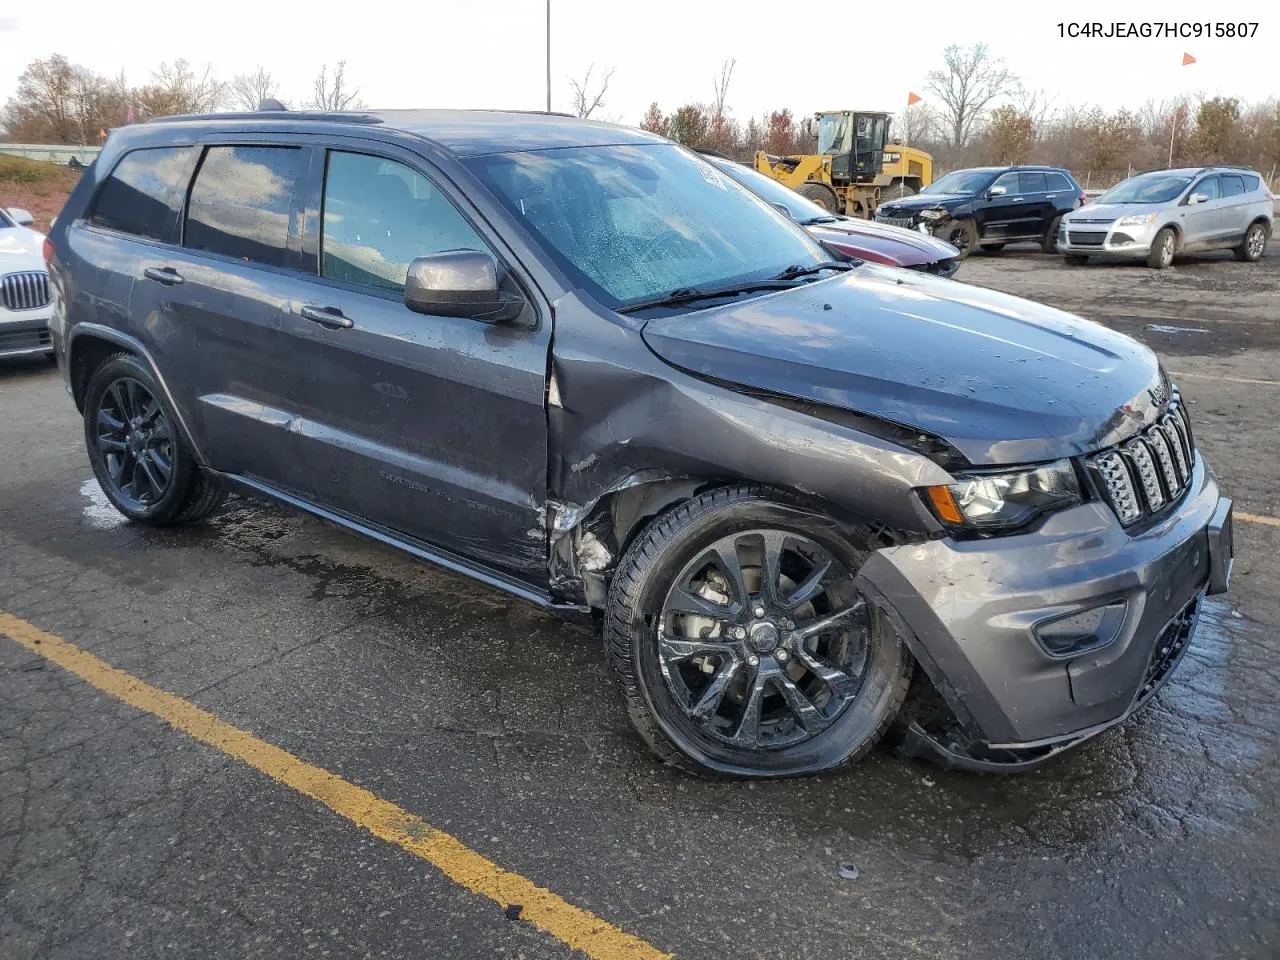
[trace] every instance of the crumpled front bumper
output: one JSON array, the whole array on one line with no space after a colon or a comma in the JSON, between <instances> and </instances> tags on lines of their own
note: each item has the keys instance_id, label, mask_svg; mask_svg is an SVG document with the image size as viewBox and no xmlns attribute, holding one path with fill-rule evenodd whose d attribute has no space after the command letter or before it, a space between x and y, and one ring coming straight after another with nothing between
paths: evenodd
<instances>
[{"instance_id":1,"label":"crumpled front bumper","mask_svg":"<svg viewBox=\"0 0 1280 960\"><path fill-rule=\"evenodd\" d=\"M1021 535L978 540L939 540L888 548L874 554L859 573L865 591L886 609L955 718L945 731L909 728L903 748L957 767L1010 770L1029 767L1126 719L1165 681L1190 641L1202 595L1226 590L1231 562L1231 502L1222 496L1202 457L1198 457L1190 489L1176 509L1139 534L1125 531L1105 503L1088 502L1047 518L1037 530ZM1124 621L1114 641L1071 658L1050 656L1034 635L1034 624L1121 600L1127 603Z\"/></svg>"}]
</instances>

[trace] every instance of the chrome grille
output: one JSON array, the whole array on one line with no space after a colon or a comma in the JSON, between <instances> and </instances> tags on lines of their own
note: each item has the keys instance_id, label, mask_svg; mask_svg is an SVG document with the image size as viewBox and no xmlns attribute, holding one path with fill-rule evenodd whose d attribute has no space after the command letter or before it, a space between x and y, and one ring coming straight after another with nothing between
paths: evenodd
<instances>
[{"instance_id":1,"label":"chrome grille","mask_svg":"<svg viewBox=\"0 0 1280 960\"><path fill-rule=\"evenodd\" d=\"M0 300L6 309L13 311L37 309L48 305L51 300L49 281L47 273L36 271L12 273L0 278Z\"/></svg>"},{"instance_id":2,"label":"chrome grille","mask_svg":"<svg viewBox=\"0 0 1280 960\"><path fill-rule=\"evenodd\" d=\"M875 220L878 222L899 227L908 228L912 226L914 221L914 217L900 217L882 216L877 214Z\"/></svg>"},{"instance_id":3,"label":"chrome grille","mask_svg":"<svg viewBox=\"0 0 1280 960\"><path fill-rule=\"evenodd\" d=\"M1089 458L1087 464L1122 524L1127 525L1159 512L1182 495L1190 484L1195 453L1186 409L1176 400L1159 420L1119 448Z\"/></svg>"}]
</instances>

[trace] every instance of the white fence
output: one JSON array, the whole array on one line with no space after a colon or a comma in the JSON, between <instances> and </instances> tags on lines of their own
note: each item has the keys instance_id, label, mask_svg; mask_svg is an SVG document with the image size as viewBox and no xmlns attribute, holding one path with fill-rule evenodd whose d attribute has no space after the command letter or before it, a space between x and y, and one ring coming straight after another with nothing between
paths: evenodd
<instances>
[{"instance_id":1,"label":"white fence","mask_svg":"<svg viewBox=\"0 0 1280 960\"><path fill-rule=\"evenodd\" d=\"M0 143L0 154L11 155L36 160L53 162L65 165L70 164L73 158L83 165L88 166L97 156L101 148L96 146Z\"/></svg>"}]
</instances>

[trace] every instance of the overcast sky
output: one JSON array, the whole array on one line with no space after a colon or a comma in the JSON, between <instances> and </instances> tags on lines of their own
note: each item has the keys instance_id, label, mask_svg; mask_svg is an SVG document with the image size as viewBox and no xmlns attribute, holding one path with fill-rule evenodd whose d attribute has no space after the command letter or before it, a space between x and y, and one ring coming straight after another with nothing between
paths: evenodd
<instances>
[{"instance_id":1,"label":"overcast sky","mask_svg":"<svg viewBox=\"0 0 1280 960\"><path fill-rule=\"evenodd\" d=\"M1260 100L1277 94L1273 61L1280 41L1278 6L1253 0L1218 5L1186 2L967 3L893 0L880 4L832 4L830 16L813 15L814 6L745 0L647 0L641 3L606 0L552 0L552 107L566 111L572 105L568 76L581 76L591 64L616 69L599 117L635 124L653 99L667 112L687 100L711 100L713 77L723 59L737 58L728 102L739 119L785 105L800 113L844 107L898 111L911 90L927 97L926 78L947 44L984 41L1033 89L1044 89L1058 104L1096 104L1112 108L1200 92ZM347 72L369 107L501 107L541 109L545 101L545 0L419 0L409 3L280 4L226 0L200 4L152 0L0 0L0 103L12 96L20 72L30 60L60 51L73 61L112 76L123 67L131 84L145 83L155 62L181 57L201 65L209 62L222 80L264 65L279 79L284 99L304 98L320 62L347 59ZM1059 39L1059 21L1199 21L1229 14L1234 20L1261 21L1254 39ZM1184 51L1198 58L1193 66L1180 66Z\"/></svg>"}]
</instances>

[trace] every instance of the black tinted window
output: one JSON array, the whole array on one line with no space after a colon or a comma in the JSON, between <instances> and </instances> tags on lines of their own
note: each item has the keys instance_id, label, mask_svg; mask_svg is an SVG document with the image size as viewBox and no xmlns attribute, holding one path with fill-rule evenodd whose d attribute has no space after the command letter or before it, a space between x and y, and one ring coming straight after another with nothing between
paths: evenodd
<instances>
[{"instance_id":1,"label":"black tinted window","mask_svg":"<svg viewBox=\"0 0 1280 960\"><path fill-rule=\"evenodd\" d=\"M305 173L306 153L296 147L216 146L208 148L195 178L188 207L184 242L186 246L258 263L279 266L286 265L290 218L298 186Z\"/></svg>"},{"instance_id":2,"label":"black tinted window","mask_svg":"<svg viewBox=\"0 0 1280 960\"><path fill-rule=\"evenodd\" d=\"M153 148L133 151L122 158L104 183L97 197L91 219L95 225L164 242L175 242L177 238L177 220L185 189L191 148Z\"/></svg>"},{"instance_id":3,"label":"black tinted window","mask_svg":"<svg viewBox=\"0 0 1280 960\"><path fill-rule=\"evenodd\" d=\"M1058 173L1049 173L1045 175L1046 177L1047 189L1052 192L1072 191L1074 188L1070 181L1062 174Z\"/></svg>"},{"instance_id":4,"label":"black tinted window","mask_svg":"<svg viewBox=\"0 0 1280 960\"><path fill-rule=\"evenodd\" d=\"M1035 193L1043 193L1047 191L1045 174L1040 172L1024 172L1019 174L1020 192L1024 194Z\"/></svg>"},{"instance_id":5,"label":"black tinted window","mask_svg":"<svg viewBox=\"0 0 1280 960\"><path fill-rule=\"evenodd\" d=\"M329 152L324 193L321 272L324 277L402 292L409 264L417 257L457 249L487 250L486 244L445 195L429 180L400 163L369 155L333 151Z\"/></svg>"},{"instance_id":6,"label":"black tinted window","mask_svg":"<svg viewBox=\"0 0 1280 960\"><path fill-rule=\"evenodd\" d=\"M1221 183L1223 197L1228 197L1242 195L1245 191L1244 183L1242 177L1238 176L1223 176L1219 178Z\"/></svg>"}]
</instances>

